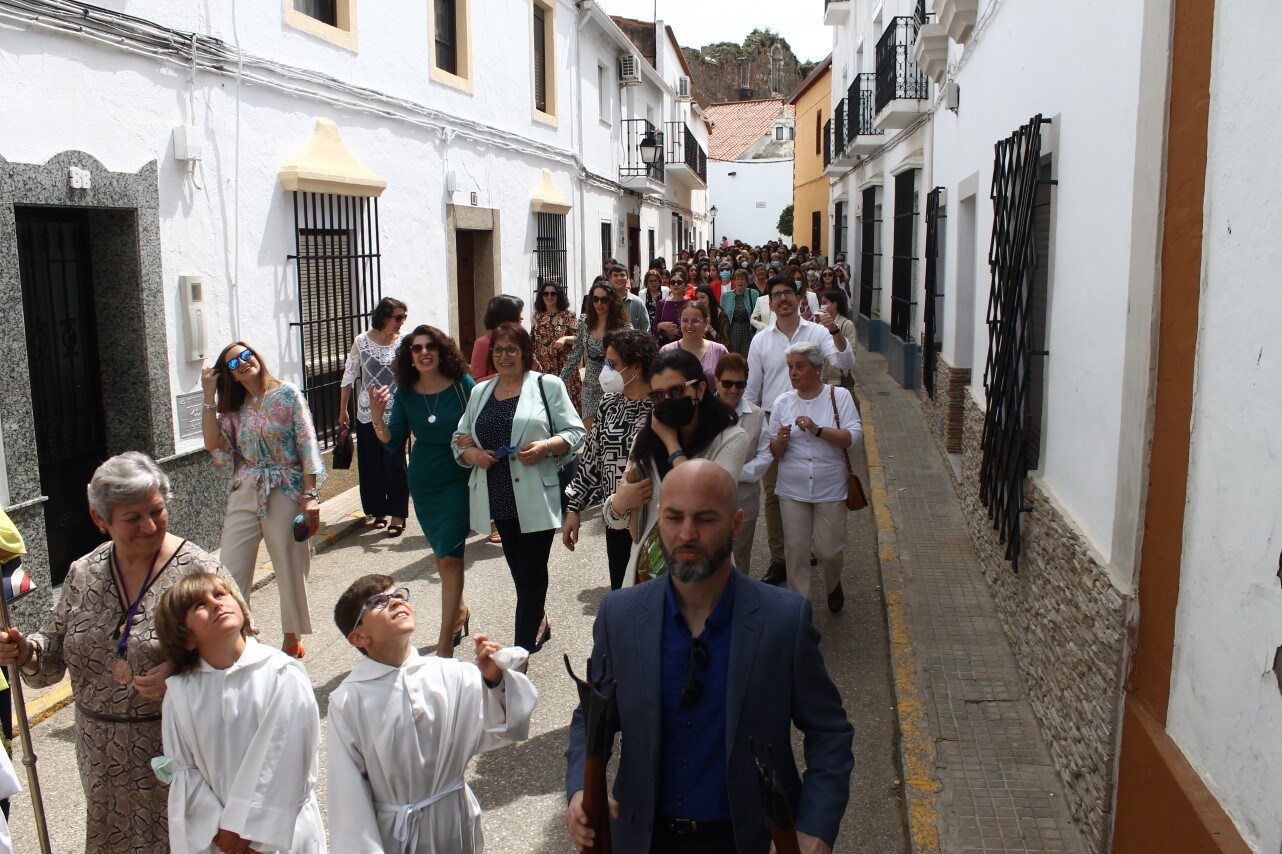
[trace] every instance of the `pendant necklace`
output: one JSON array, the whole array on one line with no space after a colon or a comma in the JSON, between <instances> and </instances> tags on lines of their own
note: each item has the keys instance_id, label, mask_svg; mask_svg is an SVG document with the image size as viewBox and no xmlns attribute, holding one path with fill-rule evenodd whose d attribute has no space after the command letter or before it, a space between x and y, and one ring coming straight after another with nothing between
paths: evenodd
<instances>
[{"instance_id":1,"label":"pendant necklace","mask_svg":"<svg viewBox=\"0 0 1282 854\"><path fill-rule=\"evenodd\" d=\"M429 411L427 421L430 424L435 424L437 419L435 413L436 408L439 403L439 393L432 395L420 392L419 393L423 399L425 410ZM435 404L428 408L428 404L427 399L429 396L433 397L437 397Z\"/></svg>"},{"instance_id":2,"label":"pendant necklace","mask_svg":"<svg viewBox=\"0 0 1282 854\"><path fill-rule=\"evenodd\" d=\"M111 551L112 566L118 586L121 604L127 605L122 620L112 635L112 639L118 639L116 650L117 658L112 670L113 677L118 683L126 684L132 681L134 672L127 658L129 637L134 623L142 616L141 603L154 580L153 576L163 549L163 543L154 556L150 567L137 596L131 604L127 602L123 573L118 562L114 545Z\"/></svg>"}]
</instances>

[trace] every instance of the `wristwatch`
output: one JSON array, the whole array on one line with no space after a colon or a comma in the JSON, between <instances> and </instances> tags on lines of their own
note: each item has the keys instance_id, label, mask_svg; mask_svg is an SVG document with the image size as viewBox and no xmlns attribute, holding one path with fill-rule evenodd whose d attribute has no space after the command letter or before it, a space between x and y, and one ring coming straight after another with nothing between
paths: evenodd
<instances>
[{"instance_id":1,"label":"wristwatch","mask_svg":"<svg viewBox=\"0 0 1282 854\"><path fill-rule=\"evenodd\" d=\"M816 438L821 438L824 427L819 425L815 434Z\"/></svg>"},{"instance_id":2,"label":"wristwatch","mask_svg":"<svg viewBox=\"0 0 1282 854\"><path fill-rule=\"evenodd\" d=\"M312 489L306 490L302 493L302 497L305 499L319 500L319 490L317 487Z\"/></svg>"}]
</instances>

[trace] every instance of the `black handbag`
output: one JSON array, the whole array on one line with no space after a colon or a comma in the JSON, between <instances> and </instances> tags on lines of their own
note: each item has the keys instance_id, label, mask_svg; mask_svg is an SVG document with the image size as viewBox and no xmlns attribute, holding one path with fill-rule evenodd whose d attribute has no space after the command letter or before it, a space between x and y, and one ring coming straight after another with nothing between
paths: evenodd
<instances>
[{"instance_id":1,"label":"black handbag","mask_svg":"<svg viewBox=\"0 0 1282 854\"><path fill-rule=\"evenodd\" d=\"M343 470L350 469L353 459L353 443L349 426L344 425L339 427L333 448L332 459L332 468Z\"/></svg>"},{"instance_id":2,"label":"black handbag","mask_svg":"<svg viewBox=\"0 0 1282 854\"><path fill-rule=\"evenodd\" d=\"M563 519L567 511L570 496L569 487L579 469L579 460L576 454L570 457L569 461L564 461L564 457L558 457L558 472L561 513ZM549 431L550 436L556 436L556 432L542 381L543 376L541 373L537 382L548 419Z\"/></svg>"}]
</instances>

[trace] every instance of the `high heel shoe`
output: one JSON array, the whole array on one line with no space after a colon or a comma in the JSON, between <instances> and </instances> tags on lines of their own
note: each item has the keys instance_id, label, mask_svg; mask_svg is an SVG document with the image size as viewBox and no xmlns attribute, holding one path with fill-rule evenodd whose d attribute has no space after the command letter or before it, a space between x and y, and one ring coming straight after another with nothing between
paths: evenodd
<instances>
[{"instance_id":1,"label":"high heel shoe","mask_svg":"<svg viewBox=\"0 0 1282 854\"><path fill-rule=\"evenodd\" d=\"M464 607L464 615L461 624L461 628L456 628L453 634L452 639L453 645L457 646L461 643L463 636L470 633L470 608Z\"/></svg>"},{"instance_id":2,"label":"high heel shoe","mask_svg":"<svg viewBox=\"0 0 1282 854\"><path fill-rule=\"evenodd\" d=\"M545 618L541 632L536 639L533 652L536 652L542 649L545 644L552 638L552 631L550 623Z\"/></svg>"}]
</instances>

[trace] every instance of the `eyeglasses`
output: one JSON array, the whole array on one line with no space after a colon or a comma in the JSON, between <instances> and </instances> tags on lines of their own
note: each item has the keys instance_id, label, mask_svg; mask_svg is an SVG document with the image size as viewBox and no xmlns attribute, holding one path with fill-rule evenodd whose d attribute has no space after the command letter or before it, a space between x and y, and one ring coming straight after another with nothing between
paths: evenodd
<instances>
[{"instance_id":1,"label":"eyeglasses","mask_svg":"<svg viewBox=\"0 0 1282 854\"><path fill-rule=\"evenodd\" d=\"M436 351L438 348L435 343L416 343L411 346L411 353L418 354L427 351Z\"/></svg>"},{"instance_id":2,"label":"eyeglasses","mask_svg":"<svg viewBox=\"0 0 1282 854\"><path fill-rule=\"evenodd\" d=\"M544 291L541 295L545 298L551 297L555 298L559 296L559 292L554 290Z\"/></svg>"},{"instance_id":3,"label":"eyeglasses","mask_svg":"<svg viewBox=\"0 0 1282 854\"><path fill-rule=\"evenodd\" d=\"M607 304L611 302L610 297L606 296L602 296L592 295L591 300L594 304Z\"/></svg>"},{"instance_id":4,"label":"eyeglasses","mask_svg":"<svg viewBox=\"0 0 1282 854\"><path fill-rule=\"evenodd\" d=\"M408 315L404 313L400 314L392 315L391 319L398 322L403 322L407 319Z\"/></svg>"},{"instance_id":5,"label":"eyeglasses","mask_svg":"<svg viewBox=\"0 0 1282 854\"><path fill-rule=\"evenodd\" d=\"M407 588L401 587L372 596L365 601L352 627L352 631L358 628L367 612L376 612L386 609L393 600L408 603L410 599L410 592Z\"/></svg>"},{"instance_id":6,"label":"eyeglasses","mask_svg":"<svg viewBox=\"0 0 1282 854\"><path fill-rule=\"evenodd\" d=\"M663 389L651 390L648 394L649 399L655 403L661 403L664 399L673 400L677 400L684 396L686 388L687 388L701 381L697 379L693 379L681 384L667 389Z\"/></svg>"},{"instance_id":7,"label":"eyeglasses","mask_svg":"<svg viewBox=\"0 0 1282 854\"><path fill-rule=\"evenodd\" d=\"M704 693L705 684L696 677L708 668L710 655L706 642L698 638L692 638L686 671L679 699L679 706L682 710L691 708L699 703Z\"/></svg>"},{"instance_id":8,"label":"eyeglasses","mask_svg":"<svg viewBox=\"0 0 1282 854\"><path fill-rule=\"evenodd\" d=\"M738 381L721 379L723 380L719 380L721 387L728 390L735 389L746 389L747 381L745 380Z\"/></svg>"},{"instance_id":9,"label":"eyeglasses","mask_svg":"<svg viewBox=\"0 0 1282 854\"><path fill-rule=\"evenodd\" d=\"M791 290L788 291L778 290L770 293L770 299L773 300L785 297L795 297L796 293Z\"/></svg>"},{"instance_id":10,"label":"eyeglasses","mask_svg":"<svg viewBox=\"0 0 1282 854\"><path fill-rule=\"evenodd\" d=\"M521 353L521 349L518 347L495 347L491 349L491 353L495 356L500 357L514 357Z\"/></svg>"},{"instance_id":11,"label":"eyeglasses","mask_svg":"<svg viewBox=\"0 0 1282 854\"><path fill-rule=\"evenodd\" d=\"M831 272L826 272L822 274L824 278L834 278L835 274Z\"/></svg>"},{"instance_id":12,"label":"eyeglasses","mask_svg":"<svg viewBox=\"0 0 1282 854\"><path fill-rule=\"evenodd\" d=\"M229 371L236 371L240 367L247 362L248 359L254 356L253 350L246 348L237 355L227 361L227 367Z\"/></svg>"}]
</instances>

